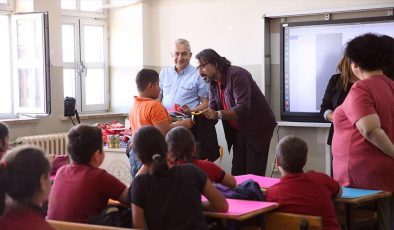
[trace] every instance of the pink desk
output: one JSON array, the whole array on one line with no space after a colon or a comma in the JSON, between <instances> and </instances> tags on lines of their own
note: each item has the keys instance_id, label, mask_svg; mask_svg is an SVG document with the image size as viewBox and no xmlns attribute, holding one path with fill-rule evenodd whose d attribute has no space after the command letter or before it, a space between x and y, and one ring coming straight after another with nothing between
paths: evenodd
<instances>
[{"instance_id":1,"label":"pink desk","mask_svg":"<svg viewBox=\"0 0 394 230\"><path fill-rule=\"evenodd\" d=\"M279 204L274 202L253 201L245 200L230 199L226 198L229 205L228 211L224 213L222 212L211 212L203 211L206 216L224 219L242 221L256 216L270 211L279 207ZM202 197L202 201L206 201L206 197Z\"/></svg>"},{"instance_id":2,"label":"pink desk","mask_svg":"<svg viewBox=\"0 0 394 230\"><path fill-rule=\"evenodd\" d=\"M254 175L252 174L247 174L245 175L235 176L235 177L237 184L239 184L249 179L251 179L257 182L262 189L264 190L270 187L279 182L280 179L276 178L267 177Z\"/></svg>"}]
</instances>

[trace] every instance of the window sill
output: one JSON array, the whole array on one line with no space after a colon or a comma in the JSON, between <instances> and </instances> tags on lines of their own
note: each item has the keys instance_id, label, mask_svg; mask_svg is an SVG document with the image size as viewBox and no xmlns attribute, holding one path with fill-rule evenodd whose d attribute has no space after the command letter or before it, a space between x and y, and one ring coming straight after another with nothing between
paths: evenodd
<instances>
[{"instance_id":1,"label":"window sill","mask_svg":"<svg viewBox=\"0 0 394 230\"><path fill-rule=\"evenodd\" d=\"M108 112L106 113L102 113L84 114L79 114L79 116L80 120L95 119L105 118L120 117L126 117L129 115L126 113L120 113ZM69 119L69 117L61 116L60 119L62 121L70 120ZM74 115L72 118L76 118Z\"/></svg>"},{"instance_id":2,"label":"window sill","mask_svg":"<svg viewBox=\"0 0 394 230\"><path fill-rule=\"evenodd\" d=\"M40 119L40 117L19 117L17 118L1 119L1 121L8 125L22 124L37 123Z\"/></svg>"}]
</instances>

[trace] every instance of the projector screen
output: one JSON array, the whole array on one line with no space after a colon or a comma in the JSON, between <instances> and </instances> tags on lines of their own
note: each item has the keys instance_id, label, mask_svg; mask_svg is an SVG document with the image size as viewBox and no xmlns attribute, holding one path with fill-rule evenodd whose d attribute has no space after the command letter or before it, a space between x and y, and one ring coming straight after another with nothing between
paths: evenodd
<instances>
[{"instance_id":1,"label":"projector screen","mask_svg":"<svg viewBox=\"0 0 394 230\"><path fill-rule=\"evenodd\" d=\"M367 33L375 33L388 35L394 37L394 16L388 16L386 17L353 19L289 23L281 23L281 114L281 120L286 121L311 122L326 122L320 115L320 107L327 84L331 76L336 73L336 67L344 51L347 42L359 35Z\"/></svg>"}]
</instances>

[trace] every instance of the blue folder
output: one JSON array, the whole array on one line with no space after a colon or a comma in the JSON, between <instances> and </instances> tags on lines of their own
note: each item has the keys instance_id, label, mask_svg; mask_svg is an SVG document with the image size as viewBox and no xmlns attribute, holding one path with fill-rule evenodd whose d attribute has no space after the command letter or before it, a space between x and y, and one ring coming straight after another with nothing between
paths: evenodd
<instances>
[{"instance_id":1,"label":"blue folder","mask_svg":"<svg viewBox=\"0 0 394 230\"><path fill-rule=\"evenodd\" d=\"M382 192L382 190L376 190L360 189L356 188L342 187L343 191L342 194L340 198L357 198L370 195L375 194Z\"/></svg>"}]
</instances>

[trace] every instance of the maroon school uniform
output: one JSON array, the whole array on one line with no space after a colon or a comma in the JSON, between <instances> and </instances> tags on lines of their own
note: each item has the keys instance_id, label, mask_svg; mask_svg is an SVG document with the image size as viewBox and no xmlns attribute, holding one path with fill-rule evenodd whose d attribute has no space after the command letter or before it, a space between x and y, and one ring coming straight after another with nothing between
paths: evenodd
<instances>
[{"instance_id":1,"label":"maroon school uniform","mask_svg":"<svg viewBox=\"0 0 394 230\"><path fill-rule=\"evenodd\" d=\"M340 189L339 184L330 177L322 173L311 171L304 173L294 173L288 174L280 179L280 182L274 185L266 191L266 197L267 201L276 202L280 204L279 210L285 212L308 215L321 216L322 218L324 230L341 230L336 219L335 212L332 199L337 195Z\"/></svg>"},{"instance_id":2,"label":"maroon school uniform","mask_svg":"<svg viewBox=\"0 0 394 230\"><path fill-rule=\"evenodd\" d=\"M13 206L8 208L4 214L0 218L0 230L29 230L33 229L48 230L54 230L45 220L44 214L40 207L34 205L30 205L27 207L21 207Z\"/></svg>"},{"instance_id":3,"label":"maroon school uniform","mask_svg":"<svg viewBox=\"0 0 394 230\"><path fill-rule=\"evenodd\" d=\"M207 174L210 181L215 183L219 183L222 182L223 178L224 178L225 174L224 170L223 170L218 166L214 163L207 160L201 160L195 159L191 162ZM178 165L185 164L187 164L187 162L183 160L179 160L175 163Z\"/></svg>"},{"instance_id":4,"label":"maroon school uniform","mask_svg":"<svg viewBox=\"0 0 394 230\"><path fill-rule=\"evenodd\" d=\"M99 214L106 206L109 199L117 200L127 187L116 178L102 169L86 165L75 164L71 164L62 167L58 170L49 198L48 215L48 219L75 222L86 222L89 217Z\"/></svg>"}]
</instances>

